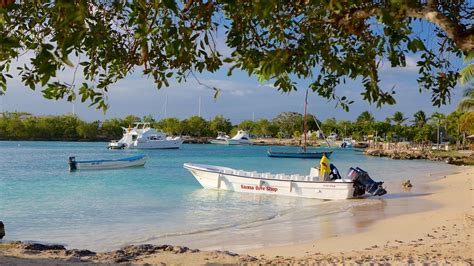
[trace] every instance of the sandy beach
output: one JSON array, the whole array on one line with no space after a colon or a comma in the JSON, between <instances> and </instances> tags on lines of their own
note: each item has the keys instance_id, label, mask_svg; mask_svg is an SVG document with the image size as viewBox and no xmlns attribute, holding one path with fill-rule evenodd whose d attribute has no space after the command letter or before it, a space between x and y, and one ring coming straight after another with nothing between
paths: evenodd
<instances>
[{"instance_id":1,"label":"sandy beach","mask_svg":"<svg viewBox=\"0 0 474 266\"><path fill-rule=\"evenodd\" d=\"M386 199L395 201L401 211L422 200L431 207L418 211L412 210L406 213L402 211L397 215L392 215L368 222L362 219L357 223L361 229L356 232L330 236L316 240L291 244L239 250L239 254L227 251L205 251L179 246L157 245L146 245L130 246L114 251L97 253L85 250L67 250L60 246L47 246L18 243L0 243L0 264L15 265L26 265L47 264L52 265L70 263L79 264L86 263L186 264L190 265L215 263L220 264L252 263L281 264L344 263L360 264L377 263L385 264L432 263L469 265L474 262L474 245L472 237L474 233L473 188L474 167L460 167L459 172L426 184L418 183L413 179L414 188L419 187L423 193L418 193L413 197ZM362 209L352 210L362 216L367 210Z\"/></svg>"}]
</instances>

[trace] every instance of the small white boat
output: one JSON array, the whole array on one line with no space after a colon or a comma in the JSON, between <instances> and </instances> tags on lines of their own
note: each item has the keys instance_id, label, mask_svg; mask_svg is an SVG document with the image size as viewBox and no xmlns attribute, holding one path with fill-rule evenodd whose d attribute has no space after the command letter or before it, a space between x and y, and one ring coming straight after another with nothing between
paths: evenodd
<instances>
[{"instance_id":1,"label":"small white boat","mask_svg":"<svg viewBox=\"0 0 474 266\"><path fill-rule=\"evenodd\" d=\"M218 137L217 135L216 139L210 141L210 143L214 144L227 145L238 145L241 143L237 140L232 139L224 132L218 132Z\"/></svg>"},{"instance_id":2,"label":"small white boat","mask_svg":"<svg viewBox=\"0 0 474 266\"><path fill-rule=\"evenodd\" d=\"M237 134L229 140L232 141L236 141L240 144L243 145L248 144L252 144L249 134L246 131L242 130L238 130Z\"/></svg>"},{"instance_id":3,"label":"small white boat","mask_svg":"<svg viewBox=\"0 0 474 266\"><path fill-rule=\"evenodd\" d=\"M70 171L81 170L94 170L111 169L131 167L138 166L143 166L146 161L146 157L147 156L143 155L136 156L118 159L102 160L96 160L78 161L73 157L69 157L69 165Z\"/></svg>"},{"instance_id":4,"label":"small white boat","mask_svg":"<svg viewBox=\"0 0 474 266\"><path fill-rule=\"evenodd\" d=\"M352 138L348 137L349 138L344 138L341 144L341 148L349 148L349 149L353 147L353 142Z\"/></svg>"},{"instance_id":5,"label":"small white boat","mask_svg":"<svg viewBox=\"0 0 474 266\"><path fill-rule=\"evenodd\" d=\"M347 179L336 179L333 181L320 181L317 168L312 168L310 175L305 176L299 175L293 175L251 172L218 166L186 163L182 166L191 172L200 184L207 189L214 189L263 194L268 194L330 200L335 200L348 199L362 196L367 192L373 195L381 196L387 192L381 186L383 182L376 182L372 180L368 176L364 177L364 184L353 178Z\"/></svg>"},{"instance_id":6,"label":"small white boat","mask_svg":"<svg viewBox=\"0 0 474 266\"><path fill-rule=\"evenodd\" d=\"M178 149L182 145L183 141L180 137L169 137L164 133L153 128L151 128L149 123L135 123L133 128L123 128L124 132L123 137L118 141L111 141L108 145L108 149L122 149L126 148L131 149Z\"/></svg>"}]
</instances>

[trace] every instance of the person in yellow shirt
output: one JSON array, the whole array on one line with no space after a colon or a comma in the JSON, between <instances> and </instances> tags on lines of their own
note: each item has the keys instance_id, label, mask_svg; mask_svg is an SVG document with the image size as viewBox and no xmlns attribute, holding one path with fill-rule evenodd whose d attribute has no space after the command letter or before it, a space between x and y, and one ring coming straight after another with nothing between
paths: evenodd
<instances>
[{"instance_id":1,"label":"person in yellow shirt","mask_svg":"<svg viewBox=\"0 0 474 266\"><path fill-rule=\"evenodd\" d=\"M320 161L319 169L319 173L320 181L325 181L329 180L330 168L329 159L328 161L327 155L324 151L323 154L323 155Z\"/></svg>"}]
</instances>

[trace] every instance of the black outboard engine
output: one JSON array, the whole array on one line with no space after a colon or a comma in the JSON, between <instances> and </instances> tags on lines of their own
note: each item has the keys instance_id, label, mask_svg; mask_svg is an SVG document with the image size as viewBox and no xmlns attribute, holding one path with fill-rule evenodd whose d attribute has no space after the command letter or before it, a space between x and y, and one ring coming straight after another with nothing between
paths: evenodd
<instances>
[{"instance_id":1,"label":"black outboard engine","mask_svg":"<svg viewBox=\"0 0 474 266\"><path fill-rule=\"evenodd\" d=\"M70 156L72 157L69 157L69 163L70 171L74 171L77 170L77 164L74 156Z\"/></svg>"},{"instance_id":2,"label":"black outboard engine","mask_svg":"<svg viewBox=\"0 0 474 266\"><path fill-rule=\"evenodd\" d=\"M351 167L348 172L348 176L354 183L354 195L355 197L364 195L366 192L374 196L382 196L388 192L382 187L383 182L376 182L370 178L367 172L358 167L354 168Z\"/></svg>"},{"instance_id":3,"label":"black outboard engine","mask_svg":"<svg viewBox=\"0 0 474 266\"><path fill-rule=\"evenodd\" d=\"M330 175L329 173L330 180L342 179L342 178L338 170L335 166L334 164L330 163Z\"/></svg>"}]
</instances>

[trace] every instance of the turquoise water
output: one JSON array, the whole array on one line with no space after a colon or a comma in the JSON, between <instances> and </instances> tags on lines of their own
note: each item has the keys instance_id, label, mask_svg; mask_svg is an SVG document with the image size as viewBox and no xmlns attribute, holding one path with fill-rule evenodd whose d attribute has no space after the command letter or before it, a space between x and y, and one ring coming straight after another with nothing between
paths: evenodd
<instances>
[{"instance_id":1,"label":"turquoise water","mask_svg":"<svg viewBox=\"0 0 474 266\"><path fill-rule=\"evenodd\" d=\"M186 162L220 165L240 169L279 173L307 174L311 166L318 164L319 160L282 158L270 158L266 156L267 146L253 146L184 145L180 150L106 150L106 143L58 142L24 142L0 142L0 219L5 223L7 233L6 240L25 240L60 243L72 248L86 248L98 250L113 249L126 244L143 242L186 244L197 238L196 247L211 247L218 244L209 240L215 238L216 234L228 233L245 228L249 231L262 231L256 228L278 221L284 222L318 218L329 215L344 216L356 206L367 203L372 199L338 202L325 202L316 200L207 190L202 189L189 172L181 167ZM452 172L455 168L446 164L427 161L399 161L382 158L368 157L359 152L350 150L335 150L330 159L344 175L349 166L358 166L368 171L373 179L386 181L389 193L393 192L400 181L414 177L432 179L436 176ZM67 158L73 154L79 160L115 158L137 155L146 153L149 157L145 167L114 170L68 172ZM272 241L267 238L261 241Z\"/></svg>"}]
</instances>

